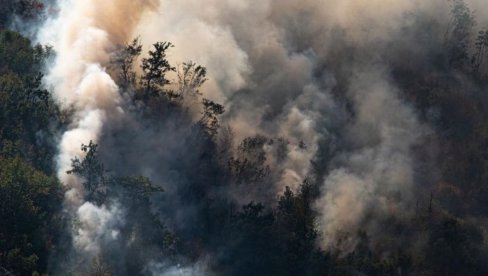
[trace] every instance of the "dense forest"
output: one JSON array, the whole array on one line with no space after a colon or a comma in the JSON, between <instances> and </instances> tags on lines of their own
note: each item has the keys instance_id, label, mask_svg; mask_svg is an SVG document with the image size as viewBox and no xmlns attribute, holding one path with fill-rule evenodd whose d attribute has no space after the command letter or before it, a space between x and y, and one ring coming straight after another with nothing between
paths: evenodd
<instances>
[{"instance_id":1,"label":"dense forest","mask_svg":"<svg viewBox=\"0 0 488 276\"><path fill-rule=\"evenodd\" d=\"M311 0L298 5L292 1L267 1L263 4L236 5L217 0L207 4L192 1L164 4L154 1L109 0L98 6L97 1L0 0L0 275L488 275L488 31L488 27L468 0L434 0L446 10L446 16L426 4L411 7L400 1L398 10L391 8L364 21L324 19L316 7L337 5ZM174 30L155 37L136 24L155 9L155 22L166 16ZM203 19L194 24L180 14L158 11L173 8ZM391 1L374 0L368 10L394 5ZM62 38L44 39L52 29ZM189 51L196 53L176 61Z\"/></svg>"}]
</instances>

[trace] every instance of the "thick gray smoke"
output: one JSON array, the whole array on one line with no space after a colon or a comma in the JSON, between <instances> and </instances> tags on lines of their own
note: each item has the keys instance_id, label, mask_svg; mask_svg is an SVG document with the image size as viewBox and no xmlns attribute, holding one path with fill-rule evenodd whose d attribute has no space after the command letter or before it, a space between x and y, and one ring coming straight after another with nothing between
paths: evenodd
<instances>
[{"instance_id":1,"label":"thick gray smoke","mask_svg":"<svg viewBox=\"0 0 488 276\"><path fill-rule=\"evenodd\" d=\"M414 211L413 193L414 169L411 149L427 131L417 121L415 112L403 103L395 86L389 79L389 66L376 57L387 43L400 37L402 29L415 23L408 15L414 12L421 12L441 21L448 17L449 7L444 1L288 1L260 1L256 3L237 1L208 1L204 3L189 0L175 2L162 0L159 11L143 19L137 30L144 44L148 45L156 38L172 41L177 45L170 59L179 60L189 58L207 66L212 80L205 88L205 93L224 103L228 110L225 121L233 130L236 144L245 137L261 134L271 137L283 137L289 141L286 160L278 164L270 157L267 161L278 178L267 187L275 193L283 191L285 186L298 187L311 173L311 160L322 151L320 143L333 144L340 135L341 144L333 156L328 156L330 171L325 173L322 188L322 197L315 206L322 217L320 221L324 247L333 246L344 232L353 233L360 228L376 231L376 220L398 213L408 214ZM363 49L362 54L349 57L343 52L344 61L336 61L336 51L348 45ZM335 63L344 64L347 75L327 66ZM354 241L340 245L346 251L354 248ZM347 84L345 88L337 86L337 77ZM347 114L346 105L352 109L352 116ZM306 145L306 150L299 147L300 141ZM339 91L340 95L336 95L331 91Z\"/></svg>"},{"instance_id":2,"label":"thick gray smoke","mask_svg":"<svg viewBox=\"0 0 488 276\"><path fill-rule=\"evenodd\" d=\"M169 41L176 45L168 55L172 64L192 60L207 67L210 78L202 90L205 96L223 104L227 111L221 121L232 129L231 146L235 152L242 139L257 134L286 140L286 157L281 159L273 157L273 147L262 147L267 154L266 164L271 168L271 179L258 191L250 191L244 196L241 191L224 191L216 189L215 194L226 194L239 203L262 198L262 189L266 190L268 198L275 199L287 186L294 189L311 177L320 182L321 195L314 206L320 216L321 246L346 252L355 248L357 240L344 240L342 235L364 229L369 233L381 233L378 222L399 214L408 215L415 212L415 184L416 169L412 150L430 130L417 119L416 112L401 99L398 86L392 80L389 66L379 54L387 51L391 42L402 38L402 31L416 23L411 14L417 13L437 21L440 26L448 26L449 5L443 0L307 0L303 1L283 0L241 1L236 0L118 1L71 0L59 2L59 16L47 22L40 32L39 41L53 46L57 56L45 80L63 109L73 111L73 120L59 141L58 177L68 188L66 203L70 213L80 222L72 237L79 249L97 255L101 240L117 240L117 227L124 223L123 202L99 207L85 201L81 179L66 173L74 156L81 156L80 145L91 140L98 141L107 149L103 159L116 171L143 174L167 191L166 203L159 203L164 215L174 229L185 229L184 225L195 223L198 206L184 204L175 196L184 188L182 183L191 182L190 170L199 162L198 150L185 148L190 133L169 119L159 129L150 129L129 115L115 81L106 69L114 52L137 35L147 50L155 41ZM168 268L157 260L147 266L150 271L170 271L168 275L203 273L200 267L188 269ZM483 14L482 1L473 0L471 4ZM124 153L119 156L109 154L117 147L124 147ZM314 171L313 160L323 162L320 172ZM134 136L112 135L125 129Z\"/></svg>"},{"instance_id":3,"label":"thick gray smoke","mask_svg":"<svg viewBox=\"0 0 488 276\"><path fill-rule=\"evenodd\" d=\"M354 118L345 128L344 140L350 148L336 155L333 160L333 168L329 173L325 181L323 189L324 197L318 202L317 207L323 214L321 223L324 234L325 242L334 245L339 239L341 232L355 233L361 228L374 235L381 233L381 229L376 229L375 219L399 215L410 216L415 209L414 184L414 170L412 152L412 147L418 143L423 131L412 109L404 105L398 97L397 89L388 82L381 68L373 67L368 67L368 71L360 67L351 80L351 86L347 92L350 96L356 113ZM349 244L341 244L342 249L348 250L354 249L354 244Z\"/></svg>"}]
</instances>

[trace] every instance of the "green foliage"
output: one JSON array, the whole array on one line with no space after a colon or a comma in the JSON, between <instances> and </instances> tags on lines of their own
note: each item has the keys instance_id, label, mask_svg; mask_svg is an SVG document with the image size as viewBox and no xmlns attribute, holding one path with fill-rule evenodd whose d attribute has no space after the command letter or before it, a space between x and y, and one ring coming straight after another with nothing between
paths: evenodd
<instances>
[{"instance_id":1,"label":"green foliage","mask_svg":"<svg viewBox=\"0 0 488 276\"><path fill-rule=\"evenodd\" d=\"M60 222L57 216L62 201L62 191L59 184L54 177L49 176L53 170L53 158L55 151L53 143L54 127L59 125L58 110L48 92L41 85L42 76L39 72L43 62L50 54L50 48L39 46L32 47L29 40L14 32L0 29L0 221L5 222L0 224L0 265L15 274L26 275L33 273L37 270L42 272L46 270L48 256L53 247ZM24 11L29 12L26 5ZM29 1L20 1L25 4Z\"/></svg>"},{"instance_id":2,"label":"green foliage","mask_svg":"<svg viewBox=\"0 0 488 276\"><path fill-rule=\"evenodd\" d=\"M30 273L38 269L39 258L44 256L51 247L50 240L54 239L56 223L56 215L62 199L62 191L59 184L54 177L50 177L28 165L19 158L8 158L0 157L0 217L2 222L9 222L0 224L0 265L12 271L20 273Z\"/></svg>"},{"instance_id":3,"label":"green foliage","mask_svg":"<svg viewBox=\"0 0 488 276\"><path fill-rule=\"evenodd\" d=\"M59 112L48 92L41 86L42 75L38 71L43 61L50 53L49 48L38 46L34 48L30 47L30 42L16 33L4 30L0 32L0 153L11 156L20 156L30 161L34 166L47 171L52 170L52 164L45 160L52 160L55 150L50 140L53 135L53 126L59 126Z\"/></svg>"}]
</instances>

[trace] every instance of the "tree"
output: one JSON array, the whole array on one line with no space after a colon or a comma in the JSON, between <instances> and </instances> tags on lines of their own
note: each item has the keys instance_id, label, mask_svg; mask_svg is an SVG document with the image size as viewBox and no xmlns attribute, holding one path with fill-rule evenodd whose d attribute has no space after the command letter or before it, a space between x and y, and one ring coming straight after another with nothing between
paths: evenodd
<instances>
[{"instance_id":1,"label":"tree","mask_svg":"<svg viewBox=\"0 0 488 276\"><path fill-rule=\"evenodd\" d=\"M151 198L157 194L163 192L162 188L153 185L148 178L140 176L119 176L107 172L104 165L99 158L98 145L90 141L88 145L83 144L81 148L85 155L82 160L77 157L72 160L72 168L68 173L77 175L83 178L85 190L85 200L107 206L115 201L123 202L124 218L124 224L120 227L119 240L123 241L117 246L103 248L101 253L93 262L92 275L112 275L119 275L121 270L130 275L141 273L148 261L147 254L154 258L164 258L176 253L176 238L172 232L168 230L154 211L154 207L151 202ZM119 265L123 259L124 266ZM113 256L118 256L115 260Z\"/></svg>"},{"instance_id":2,"label":"tree","mask_svg":"<svg viewBox=\"0 0 488 276\"><path fill-rule=\"evenodd\" d=\"M426 254L427 270L436 275L486 275L488 271L485 258L486 250L481 250L480 244L484 244L484 236L478 226L468 224L451 217L443 217L432 223L425 252Z\"/></svg>"},{"instance_id":3,"label":"tree","mask_svg":"<svg viewBox=\"0 0 488 276\"><path fill-rule=\"evenodd\" d=\"M40 1L36 0L19 0L18 2L17 0L16 12L21 16L27 19L32 19L39 15L44 8L44 4Z\"/></svg>"},{"instance_id":4,"label":"tree","mask_svg":"<svg viewBox=\"0 0 488 276\"><path fill-rule=\"evenodd\" d=\"M82 144L81 149L85 154L83 161L76 157L72 160L72 169L66 172L69 174L76 174L84 179L85 197L88 201L100 204L103 202L106 195L105 178L105 170L103 165L98 158L98 145L90 141L88 145Z\"/></svg>"},{"instance_id":5,"label":"tree","mask_svg":"<svg viewBox=\"0 0 488 276\"><path fill-rule=\"evenodd\" d=\"M284 193L280 196L276 210L276 220L275 227L277 235L281 236L283 248L285 270L290 275L304 274L309 275L315 275L323 273L324 266L321 268L325 259L325 254L316 248L317 238L319 234L316 228L316 214L313 208L314 200L318 193L313 186L308 181L304 181L296 195L289 187L286 187Z\"/></svg>"},{"instance_id":6,"label":"tree","mask_svg":"<svg viewBox=\"0 0 488 276\"><path fill-rule=\"evenodd\" d=\"M53 165L45 160L52 160L56 150L51 142L54 135L54 128L61 125L59 111L48 91L42 87L42 76L40 72L43 61L50 55L50 48L39 46L31 47L29 40L24 38L15 32L3 30L0 34L0 153L11 156L20 156L26 159L34 166L48 173L52 171Z\"/></svg>"},{"instance_id":7,"label":"tree","mask_svg":"<svg viewBox=\"0 0 488 276\"><path fill-rule=\"evenodd\" d=\"M273 229L274 217L272 213L266 210L264 205L259 203L251 202L243 206L241 210L234 215L229 223L226 235L228 244L226 250L228 253L220 255L219 264L225 275L285 275L285 268L280 257L279 246L279 242L273 234Z\"/></svg>"},{"instance_id":8,"label":"tree","mask_svg":"<svg viewBox=\"0 0 488 276\"><path fill-rule=\"evenodd\" d=\"M207 71L205 67L198 65L191 61L189 62L183 63L181 68L179 68L178 73L178 93L184 97L188 95L201 95L199 88L208 80L206 77Z\"/></svg>"},{"instance_id":9,"label":"tree","mask_svg":"<svg viewBox=\"0 0 488 276\"><path fill-rule=\"evenodd\" d=\"M238 147L237 155L230 158L228 165L235 182L238 184L246 183L247 184L255 184L260 183L270 174L270 169L268 165L266 165L266 153L264 149L264 145L272 145L273 140L261 135L255 135L257 136L245 138Z\"/></svg>"},{"instance_id":10,"label":"tree","mask_svg":"<svg viewBox=\"0 0 488 276\"><path fill-rule=\"evenodd\" d=\"M58 181L33 168L18 157L12 158L5 158L0 156L0 222L0 266L20 275L28 275L37 270L43 272L46 268L46 256L53 245L52 243L58 231L57 227L56 214L60 208L63 195L61 187Z\"/></svg>"},{"instance_id":11,"label":"tree","mask_svg":"<svg viewBox=\"0 0 488 276\"><path fill-rule=\"evenodd\" d=\"M102 257L98 256L92 260L91 267L90 275L95 276L110 276L112 275L111 271L107 266Z\"/></svg>"},{"instance_id":12,"label":"tree","mask_svg":"<svg viewBox=\"0 0 488 276\"><path fill-rule=\"evenodd\" d=\"M5 26L13 15L16 15L22 17L22 19L27 20L32 19L38 16L44 8L44 4L37 0L0 0L0 29Z\"/></svg>"},{"instance_id":13,"label":"tree","mask_svg":"<svg viewBox=\"0 0 488 276\"><path fill-rule=\"evenodd\" d=\"M223 114L225 112L225 108L221 105L216 103L215 102L205 98L203 98L202 101L203 108L201 120L200 118L199 122L201 126L203 126L207 133L211 136L216 135L220 126L218 120L218 116Z\"/></svg>"},{"instance_id":14,"label":"tree","mask_svg":"<svg viewBox=\"0 0 488 276\"><path fill-rule=\"evenodd\" d=\"M124 87L134 86L136 82L136 74L133 69L135 60L139 57L142 51L142 46L138 38L135 38L131 43L127 44L125 48L121 51L118 58L115 62L120 66L120 71L119 76L121 80Z\"/></svg>"},{"instance_id":15,"label":"tree","mask_svg":"<svg viewBox=\"0 0 488 276\"><path fill-rule=\"evenodd\" d=\"M141 66L143 73L140 82L144 92L143 98L146 99L152 95L157 95L163 92L164 94L164 87L172 82L166 77L167 72L176 71L176 68L171 66L167 58L167 53L168 49L174 47L170 42L158 42L153 44L154 50L149 50L149 58L143 58Z\"/></svg>"}]
</instances>

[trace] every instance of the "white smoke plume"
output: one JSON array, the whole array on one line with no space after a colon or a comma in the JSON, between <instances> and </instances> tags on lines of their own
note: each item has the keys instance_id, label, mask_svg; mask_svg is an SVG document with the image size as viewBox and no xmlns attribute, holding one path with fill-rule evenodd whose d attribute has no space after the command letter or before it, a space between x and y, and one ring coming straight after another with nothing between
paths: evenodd
<instances>
[{"instance_id":1,"label":"white smoke plume","mask_svg":"<svg viewBox=\"0 0 488 276\"><path fill-rule=\"evenodd\" d=\"M62 135L59 145L59 154L57 162L58 178L68 189L65 202L68 210L78 222L73 233L74 245L83 252L93 254L98 253L100 240L108 234L111 239L117 239L117 231L114 227L121 218L119 207L99 207L89 202L85 202L82 181L79 177L66 172L71 169L71 159L77 156L82 156L81 145L98 139L104 124L109 120L121 116L123 112L120 106L121 100L117 85L105 69L110 61L111 54L118 46L122 45L131 38L134 25L146 9L155 7L156 1L106 1L64 0L58 2L58 16L49 20L40 30L38 39L41 43L53 46L56 56L54 63L49 69L45 79L46 85L52 89L56 100L64 111L73 111L72 120L66 132Z\"/></svg>"},{"instance_id":2,"label":"white smoke plume","mask_svg":"<svg viewBox=\"0 0 488 276\"><path fill-rule=\"evenodd\" d=\"M89 202L85 202L82 206L79 207L77 211L80 227L77 229L77 233L74 239L74 243L78 247L94 256L98 255L101 249L100 247L101 241L116 241L119 235L119 231L118 228L123 221L123 217L121 211L117 205L112 206L108 208L104 206L99 207Z\"/></svg>"}]
</instances>

